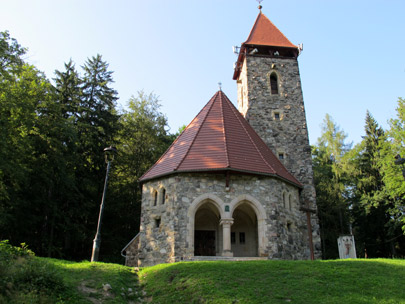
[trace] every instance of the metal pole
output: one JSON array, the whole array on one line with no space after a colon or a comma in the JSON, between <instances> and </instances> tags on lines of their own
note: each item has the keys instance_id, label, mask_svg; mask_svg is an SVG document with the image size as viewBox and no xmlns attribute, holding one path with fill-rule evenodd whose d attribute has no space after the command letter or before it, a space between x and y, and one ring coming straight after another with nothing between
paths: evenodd
<instances>
[{"instance_id":1,"label":"metal pole","mask_svg":"<svg viewBox=\"0 0 405 304\"><path fill-rule=\"evenodd\" d=\"M93 241L93 247L91 259L91 262L98 261L100 247L101 239L101 227L104 208L104 204L106 193L107 188L108 178L110 167L110 162L112 161L107 161L107 167L105 180L104 187L100 209L98 221L97 230L95 237Z\"/></svg>"}]
</instances>

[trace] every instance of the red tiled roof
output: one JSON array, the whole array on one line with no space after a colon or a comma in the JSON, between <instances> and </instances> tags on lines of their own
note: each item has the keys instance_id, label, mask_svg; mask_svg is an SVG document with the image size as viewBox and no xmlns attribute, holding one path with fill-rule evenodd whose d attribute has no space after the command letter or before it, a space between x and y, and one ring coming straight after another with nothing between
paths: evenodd
<instances>
[{"instance_id":1,"label":"red tiled roof","mask_svg":"<svg viewBox=\"0 0 405 304\"><path fill-rule=\"evenodd\" d=\"M301 187L300 183L293 177L252 128L222 91L218 91L169 148L155 164L140 178L140 182L179 172L237 171L261 175L268 175L275 176Z\"/></svg>"},{"instance_id":2,"label":"red tiled roof","mask_svg":"<svg viewBox=\"0 0 405 304\"><path fill-rule=\"evenodd\" d=\"M260 11L257 17L254 25L247 39L244 43L246 45L255 45L276 46L283 47L298 48L296 45L292 44L276 26Z\"/></svg>"},{"instance_id":3,"label":"red tiled roof","mask_svg":"<svg viewBox=\"0 0 405 304\"><path fill-rule=\"evenodd\" d=\"M278 28L260 11L246 41L242 43L241 47L236 64L233 76L233 80L237 80L240 74L246 53L248 47L268 47L284 49L294 49L298 57L298 47L290 42Z\"/></svg>"}]
</instances>

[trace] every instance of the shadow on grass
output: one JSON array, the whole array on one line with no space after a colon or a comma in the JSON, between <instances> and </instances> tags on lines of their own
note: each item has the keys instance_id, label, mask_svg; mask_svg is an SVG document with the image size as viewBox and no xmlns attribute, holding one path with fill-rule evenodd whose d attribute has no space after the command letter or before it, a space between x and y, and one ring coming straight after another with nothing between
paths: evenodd
<instances>
[{"instance_id":1,"label":"shadow on grass","mask_svg":"<svg viewBox=\"0 0 405 304\"><path fill-rule=\"evenodd\" d=\"M140 273L140 281L154 301L162 303L305 303L405 303L405 260L394 260L378 259L376 260L312 261L285 261L213 262L196 262L158 265L154 267L144 268Z\"/></svg>"}]
</instances>

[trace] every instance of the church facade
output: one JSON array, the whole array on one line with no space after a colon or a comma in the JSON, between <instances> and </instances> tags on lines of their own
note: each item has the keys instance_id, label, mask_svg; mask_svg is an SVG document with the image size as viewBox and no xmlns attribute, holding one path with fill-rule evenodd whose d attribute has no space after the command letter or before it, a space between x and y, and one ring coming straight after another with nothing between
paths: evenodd
<instances>
[{"instance_id":1,"label":"church facade","mask_svg":"<svg viewBox=\"0 0 405 304\"><path fill-rule=\"evenodd\" d=\"M220 89L156 163L141 177L142 189L142 206L140 231L131 249L130 243L126 248L126 256L132 258L132 263L144 266L196 259L209 256L236 257L253 257L271 259L307 259L320 257L320 243L310 149L297 59L300 49L289 41L271 22L261 10L248 38L241 46L233 77L238 83L238 110Z\"/></svg>"}]
</instances>

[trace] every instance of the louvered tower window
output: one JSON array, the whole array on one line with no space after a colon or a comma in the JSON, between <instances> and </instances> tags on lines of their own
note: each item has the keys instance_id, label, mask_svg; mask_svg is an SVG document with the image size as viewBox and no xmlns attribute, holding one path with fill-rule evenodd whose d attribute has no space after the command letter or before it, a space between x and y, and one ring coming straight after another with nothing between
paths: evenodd
<instances>
[{"instance_id":1,"label":"louvered tower window","mask_svg":"<svg viewBox=\"0 0 405 304\"><path fill-rule=\"evenodd\" d=\"M271 94L273 95L277 95L278 93L278 84L277 75L274 73L273 72L270 76L270 80Z\"/></svg>"}]
</instances>

